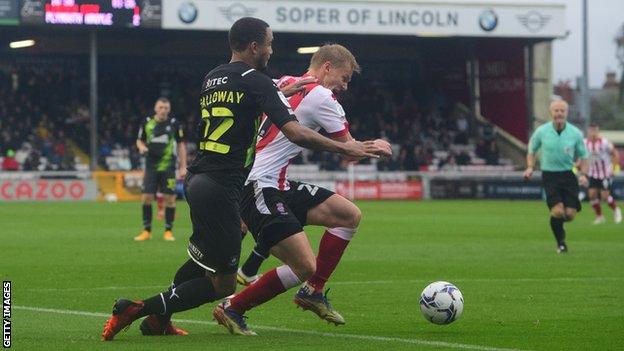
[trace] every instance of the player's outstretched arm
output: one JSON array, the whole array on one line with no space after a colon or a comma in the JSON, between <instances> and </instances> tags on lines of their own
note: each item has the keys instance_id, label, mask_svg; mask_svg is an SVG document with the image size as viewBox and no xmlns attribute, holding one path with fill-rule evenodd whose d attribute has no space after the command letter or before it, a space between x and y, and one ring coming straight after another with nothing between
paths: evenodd
<instances>
[{"instance_id":1,"label":"player's outstretched arm","mask_svg":"<svg viewBox=\"0 0 624 351\"><path fill-rule=\"evenodd\" d=\"M327 151L338 153L357 158L373 157L377 158L383 151L381 148L375 145L373 141L362 142L352 141L342 143L334 141L319 134L315 131L304 126L295 121L289 121L280 128L283 134L292 142L302 147L314 150Z\"/></svg>"},{"instance_id":2,"label":"player's outstretched arm","mask_svg":"<svg viewBox=\"0 0 624 351\"><path fill-rule=\"evenodd\" d=\"M386 141L382 139L376 139L372 141L376 146L380 148L381 152L377 156L388 157L392 156L392 149L390 144ZM336 137L332 137L333 140L340 142L347 142L355 140L349 132L346 133L348 134ZM362 159L362 158L345 157L346 160L350 162L356 162Z\"/></svg>"}]
</instances>

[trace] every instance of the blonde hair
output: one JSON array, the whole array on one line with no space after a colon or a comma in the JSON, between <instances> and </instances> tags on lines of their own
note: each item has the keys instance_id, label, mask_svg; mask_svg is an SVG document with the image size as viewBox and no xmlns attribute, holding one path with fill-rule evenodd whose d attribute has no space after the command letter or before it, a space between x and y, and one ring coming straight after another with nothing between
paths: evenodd
<instances>
[{"instance_id":1,"label":"blonde hair","mask_svg":"<svg viewBox=\"0 0 624 351\"><path fill-rule=\"evenodd\" d=\"M333 66L340 67L350 67L355 72L360 73L361 69L358 63L352 53L348 49L341 45L337 44L326 44L321 46L317 52L313 54L310 64L310 69L317 69L325 63L329 61Z\"/></svg>"}]
</instances>

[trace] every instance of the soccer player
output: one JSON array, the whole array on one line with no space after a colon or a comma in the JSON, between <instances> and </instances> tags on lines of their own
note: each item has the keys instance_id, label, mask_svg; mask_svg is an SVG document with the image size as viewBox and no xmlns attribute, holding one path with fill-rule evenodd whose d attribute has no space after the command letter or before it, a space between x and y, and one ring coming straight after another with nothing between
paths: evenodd
<instances>
[{"instance_id":1,"label":"soccer player","mask_svg":"<svg viewBox=\"0 0 624 351\"><path fill-rule=\"evenodd\" d=\"M134 237L134 241L143 241L151 239L152 205L157 191L163 194L165 205L165 231L163 239L167 241L175 241L172 231L175 217L176 195L176 158L179 157L178 170L178 175L183 178L186 173L186 147L183 141L183 131L175 118L170 118L169 114L171 110L170 102L167 98L161 97L156 102L154 107L155 115L147 118L140 128L136 145L140 153L146 156L142 195L142 214L144 230L138 236Z\"/></svg>"},{"instance_id":2,"label":"soccer player","mask_svg":"<svg viewBox=\"0 0 624 351\"><path fill-rule=\"evenodd\" d=\"M541 148L541 160L542 180L546 195L547 204L550 210L550 225L556 240L558 253L567 253L568 249L565 241L566 235L563 224L568 221L572 221L581 207L579 196L579 180L582 185L586 185L588 181L586 176L588 167L587 154L582 133L579 129L567 121L568 111L568 103L562 100L556 100L551 102L549 109L552 121L539 126L530 139L527 157L527 167L524 173L524 178L529 179L534 171L535 155ZM579 160L580 168L578 182L572 170L576 160Z\"/></svg>"},{"instance_id":3,"label":"soccer player","mask_svg":"<svg viewBox=\"0 0 624 351\"><path fill-rule=\"evenodd\" d=\"M184 334L171 326L170 316L174 313L188 310L229 295L235 291L236 279L241 243L241 222L239 205L244 183L254 160L259 117L263 114L292 141L307 148L341 153L354 158L375 157L383 151L371 141L342 143L331 140L298 123L286 99L271 79L260 71L265 69L272 51L273 34L268 24L258 18L244 17L234 22L229 33L229 42L232 54L230 63L218 66L207 74L202 85L200 97L201 122L198 127L201 135L197 156L189 167L185 182L185 195L189 204L193 231L187 250L190 257L178 270L169 289L144 300L134 301L118 299L102 333L102 340L112 340L117 333L141 317L148 316L141 324L143 335L161 335L172 329L172 334ZM241 319L238 323L247 331L245 322Z\"/></svg>"},{"instance_id":4,"label":"soccer player","mask_svg":"<svg viewBox=\"0 0 624 351\"><path fill-rule=\"evenodd\" d=\"M612 143L600 135L599 126L592 124L588 130L588 137L584 140L586 148L589 154L589 185L588 192L589 200L596 214L593 224L601 224L605 222L605 218L602 214L600 202L601 198L607 201L608 205L614 212L614 222L619 224L622 220L622 215L621 210L617 205L610 193L614 171L619 171L619 156L617 150Z\"/></svg>"},{"instance_id":5,"label":"soccer player","mask_svg":"<svg viewBox=\"0 0 624 351\"><path fill-rule=\"evenodd\" d=\"M214 317L233 334L249 334L238 322L242 320L245 312L306 281L295 296L295 303L304 309L309 309L322 318L337 325L346 323L344 319L328 302L322 291L325 284L336 267L347 246L357 231L361 216L360 210L347 199L328 190L317 186L288 180L287 171L290 161L301 152L301 148L288 140L271 121L265 119L260 129L260 138L256 146L257 158L246 183L241 208L242 217L258 243L245 266L255 275L263 258L268 257L268 249L285 264L270 271L229 300L217 306L213 313ZM295 94L289 100L300 123L316 130L324 129L334 140L345 142L352 140L343 108L336 100L334 93L346 90L353 73L361 71L357 61L345 47L335 44L323 46L312 56L308 72L301 77L282 77L277 86L288 85L299 79L311 76L317 78L318 82L305 85L304 91ZM321 225L327 228L322 238L316 262L303 228L304 224ZM385 148L387 156L391 154L390 144L378 139L377 144ZM239 278L248 283L249 278L239 269Z\"/></svg>"}]
</instances>

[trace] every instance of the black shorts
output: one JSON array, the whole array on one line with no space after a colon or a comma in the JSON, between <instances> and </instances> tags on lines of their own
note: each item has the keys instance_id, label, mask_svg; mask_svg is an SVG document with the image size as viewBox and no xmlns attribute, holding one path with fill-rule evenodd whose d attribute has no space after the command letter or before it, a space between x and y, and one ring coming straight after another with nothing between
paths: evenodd
<instances>
[{"instance_id":1,"label":"black shorts","mask_svg":"<svg viewBox=\"0 0 624 351\"><path fill-rule=\"evenodd\" d=\"M592 189L604 190L609 191L611 190L612 182L612 178L607 178L603 179L595 178L591 177L593 178L589 178L589 184L588 188Z\"/></svg>"},{"instance_id":2,"label":"black shorts","mask_svg":"<svg viewBox=\"0 0 624 351\"><path fill-rule=\"evenodd\" d=\"M185 182L185 196L190 208L190 214L193 232L189 240L188 251L189 256L199 265L210 272L220 274L228 274L235 273L238 267L242 240L240 226L241 221L239 204L243 178L237 183L225 184L217 179L221 177L228 177L228 174L217 175L212 173L204 173L196 174L188 173Z\"/></svg>"},{"instance_id":3,"label":"black shorts","mask_svg":"<svg viewBox=\"0 0 624 351\"><path fill-rule=\"evenodd\" d=\"M249 183L243 190L243 198L241 204L241 216L257 242L265 247L270 248L286 238L302 231L307 221L307 212L325 201L334 194L331 190L309 184L290 181L290 189L286 191L281 191L275 188L259 188L256 182Z\"/></svg>"},{"instance_id":4,"label":"black shorts","mask_svg":"<svg viewBox=\"0 0 624 351\"><path fill-rule=\"evenodd\" d=\"M176 179L175 170L171 169L166 171L157 171L153 169L146 168L144 175L143 182L143 187L142 192L145 194L156 194L158 191L164 194L175 194L176 186Z\"/></svg>"},{"instance_id":5,"label":"black shorts","mask_svg":"<svg viewBox=\"0 0 624 351\"><path fill-rule=\"evenodd\" d=\"M558 203L563 203L565 208L574 208L579 212L581 209L581 204L579 198L579 186L577 178L572 171L555 172L543 171L542 174L542 179L548 207L551 208Z\"/></svg>"}]
</instances>

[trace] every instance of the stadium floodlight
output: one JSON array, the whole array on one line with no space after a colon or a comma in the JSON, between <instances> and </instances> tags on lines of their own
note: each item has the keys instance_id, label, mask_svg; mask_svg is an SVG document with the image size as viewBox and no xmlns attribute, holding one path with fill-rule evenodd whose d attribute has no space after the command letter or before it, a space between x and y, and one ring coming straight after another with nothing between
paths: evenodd
<instances>
[{"instance_id":1,"label":"stadium floodlight","mask_svg":"<svg viewBox=\"0 0 624 351\"><path fill-rule=\"evenodd\" d=\"M321 47L317 46L312 46L314 47L301 47L297 49L297 53L300 54L312 54L316 53L319 49Z\"/></svg>"},{"instance_id":2,"label":"stadium floodlight","mask_svg":"<svg viewBox=\"0 0 624 351\"><path fill-rule=\"evenodd\" d=\"M9 45L10 48L15 49L30 47L35 45L35 40L29 39L27 40L23 40L10 42Z\"/></svg>"}]
</instances>

